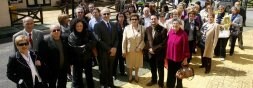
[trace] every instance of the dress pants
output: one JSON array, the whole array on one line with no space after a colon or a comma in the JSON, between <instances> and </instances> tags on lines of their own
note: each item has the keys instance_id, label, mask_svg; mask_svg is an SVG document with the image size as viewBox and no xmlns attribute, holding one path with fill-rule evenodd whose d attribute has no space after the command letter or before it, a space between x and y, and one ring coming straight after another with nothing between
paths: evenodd
<instances>
[{"instance_id":1,"label":"dress pants","mask_svg":"<svg viewBox=\"0 0 253 88\"><path fill-rule=\"evenodd\" d=\"M85 76L87 84L87 88L94 88L94 84L92 70L92 59L87 59L89 60L83 61L85 62L79 61L74 62L73 67L73 78L72 87L75 88L86 88L83 83L83 75L82 77L83 73L83 68L84 70Z\"/></svg>"},{"instance_id":2,"label":"dress pants","mask_svg":"<svg viewBox=\"0 0 253 88\"><path fill-rule=\"evenodd\" d=\"M243 37L242 33L243 31L243 27L240 27L240 32L238 34L238 42L239 48L243 47Z\"/></svg>"},{"instance_id":3,"label":"dress pants","mask_svg":"<svg viewBox=\"0 0 253 88\"><path fill-rule=\"evenodd\" d=\"M69 68L64 68L58 71L57 70L51 71L50 77L49 80L50 78L49 83L49 88L62 88L66 88L67 78L67 69ZM56 86L57 84L57 87Z\"/></svg>"},{"instance_id":4,"label":"dress pants","mask_svg":"<svg viewBox=\"0 0 253 88\"><path fill-rule=\"evenodd\" d=\"M181 67L181 63L183 62L175 62L169 59L168 62L168 67L167 82L167 88L175 88L175 83L177 83L176 88L183 88L182 81L183 80L176 77L176 73Z\"/></svg>"},{"instance_id":5,"label":"dress pants","mask_svg":"<svg viewBox=\"0 0 253 88\"><path fill-rule=\"evenodd\" d=\"M189 64L192 59L192 55L194 51L195 53L195 41L193 40L191 41L189 41L189 48L190 52L190 56L187 60Z\"/></svg>"},{"instance_id":6,"label":"dress pants","mask_svg":"<svg viewBox=\"0 0 253 88\"><path fill-rule=\"evenodd\" d=\"M125 74L125 59L122 55L122 53L118 53L117 52L116 57L114 61L113 70L113 76L116 76L118 72L117 70L118 70L117 68L119 64L119 70L122 75L123 74Z\"/></svg>"},{"instance_id":7,"label":"dress pants","mask_svg":"<svg viewBox=\"0 0 253 88\"><path fill-rule=\"evenodd\" d=\"M231 42L230 51L230 55L233 55L234 54L234 50L237 37L238 36L231 36L230 39L231 37Z\"/></svg>"},{"instance_id":8,"label":"dress pants","mask_svg":"<svg viewBox=\"0 0 253 88\"><path fill-rule=\"evenodd\" d=\"M164 83L164 59L163 55L157 54L153 54L151 57L151 58L149 62L151 68L152 80L150 80L154 83L156 83L157 81L157 72L158 70L159 81L158 79L158 85L162 87L163 87Z\"/></svg>"},{"instance_id":9,"label":"dress pants","mask_svg":"<svg viewBox=\"0 0 253 88\"><path fill-rule=\"evenodd\" d=\"M219 38L215 48L214 53L215 55L221 57L221 58L225 58L226 56L226 48L228 40L228 38Z\"/></svg>"},{"instance_id":10,"label":"dress pants","mask_svg":"<svg viewBox=\"0 0 253 88\"><path fill-rule=\"evenodd\" d=\"M113 65L115 57L112 57L108 55L100 55L102 56L106 56L104 57L100 57L99 64L99 68L101 73L100 74L100 82L101 86L104 86L105 88L109 87L114 86L113 81L112 72L113 74L112 70L113 72Z\"/></svg>"}]
</instances>

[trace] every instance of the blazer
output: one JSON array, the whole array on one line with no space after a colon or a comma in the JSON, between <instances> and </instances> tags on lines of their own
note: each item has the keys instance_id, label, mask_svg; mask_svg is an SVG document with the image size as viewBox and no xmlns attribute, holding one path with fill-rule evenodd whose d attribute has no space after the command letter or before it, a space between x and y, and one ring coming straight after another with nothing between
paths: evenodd
<instances>
[{"instance_id":1,"label":"blazer","mask_svg":"<svg viewBox=\"0 0 253 88\"><path fill-rule=\"evenodd\" d=\"M114 23L110 22L109 21L111 28L111 32L108 28L105 22L103 21L98 22L96 25L95 23L94 30L99 40L97 43L97 48L98 52L104 52L108 53L109 51L112 47L117 48L119 40L118 42L118 36L116 27Z\"/></svg>"},{"instance_id":2,"label":"blazer","mask_svg":"<svg viewBox=\"0 0 253 88\"><path fill-rule=\"evenodd\" d=\"M57 46L56 45L55 41L54 41L52 36L49 36L45 38L45 43L44 46L46 47L42 49L44 50L39 50L44 54L40 56L44 56L45 63L47 64L49 71L50 69L50 73L60 72L59 71L59 70L63 70L67 72L67 70L69 67L69 63L70 61L69 56L70 52L68 51L70 51L67 38L62 37L60 38L62 43L62 47L64 56L64 62L62 68L58 67L60 66L60 52Z\"/></svg>"},{"instance_id":3,"label":"blazer","mask_svg":"<svg viewBox=\"0 0 253 88\"><path fill-rule=\"evenodd\" d=\"M32 51L38 51L39 46L39 42L40 44L42 40L43 42L44 37L42 31L34 29L32 30L32 34L33 46ZM25 30L26 29L22 30L14 34L12 38L14 45L14 51L16 52L17 51L17 47L15 45L15 38L20 35L24 35L28 36L29 39L29 35L27 35Z\"/></svg>"},{"instance_id":4,"label":"blazer","mask_svg":"<svg viewBox=\"0 0 253 88\"><path fill-rule=\"evenodd\" d=\"M153 30L151 26L147 27L145 33L145 50L149 50L149 48L152 48L155 54L159 54L161 57L165 57L166 48L164 47L166 47L167 35L167 30L165 28L158 24L159 25L156 25L154 29L155 31L154 37L152 36L152 32ZM148 52L149 56L153 55L150 53L149 53ZM148 57L150 58L152 57Z\"/></svg>"},{"instance_id":5,"label":"blazer","mask_svg":"<svg viewBox=\"0 0 253 88\"><path fill-rule=\"evenodd\" d=\"M196 41L197 39L197 32L199 29L199 24L195 18L194 22L193 35L193 41ZM188 35L189 35L189 31L191 30L191 25L189 21L189 18L188 18L184 20L184 30L187 34ZM188 38L189 38L190 37L188 37Z\"/></svg>"},{"instance_id":6,"label":"blazer","mask_svg":"<svg viewBox=\"0 0 253 88\"><path fill-rule=\"evenodd\" d=\"M232 23L236 25L230 26L231 27L236 28L234 29L239 31L240 29L240 27L244 26L242 25L243 23L243 19L241 15L239 14L237 14L237 15L233 21L231 20L232 18L232 14L229 15L231 22Z\"/></svg>"},{"instance_id":7,"label":"blazer","mask_svg":"<svg viewBox=\"0 0 253 88\"><path fill-rule=\"evenodd\" d=\"M123 33L122 48L122 54L124 54L130 52L136 52L134 51L138 48L142 50L143 49L145 45L144 40L145 27L141 25L139 25L137 30L138 32L137 36L134 36L133 33L132 25L131 24L127 26L126 26Z\"/></svg>"},{"instance_id":8,"label":"blazer","mask_svg":"<svg viewBox=\"0 0 253 88\"><path fill-rule=\"evenodd\" d=\"M208 27L208 29L206 29L210 31L207 31L206 35L206 40L204 41L205 43L205 47L204 51L203 56L204 57L212 58L213 56L214 49L216 46L218 40L220 27L219 24L216 23L210 24L206 22L207 23L204 23L202 27L204 27L206 24Z\"/></svg>"},{"instance_id":9,"label":"blazer","mask_svg":"<svg viewBox=\"0 0 253 88\"><path fill-rule=\"evenodd\" d=\"M7 66L7 75L8 79L9 79L15 83L17 84L17 88L33 88L33 83L32 74L30 68L23 57L22 57L21 53L17 52L16 53L9 56L9 60ZM45 74L43 73L43 69L42 69L44 65L45 64L41 63L41 66L34 66L37 68L38 72L38 73L40 76L42 80L43 82L44 80ZM30 55L33 62L34 64L35 62L35 60L40 60L40 59L35 52L31 51L30 50ZM19 86L19 82L22 78L23 81Z\"/></svg>"}]
</instances>

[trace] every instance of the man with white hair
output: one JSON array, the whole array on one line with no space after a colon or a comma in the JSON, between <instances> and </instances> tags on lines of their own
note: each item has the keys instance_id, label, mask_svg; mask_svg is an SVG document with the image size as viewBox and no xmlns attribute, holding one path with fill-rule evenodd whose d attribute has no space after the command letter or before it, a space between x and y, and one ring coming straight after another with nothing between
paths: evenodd
<instances>
[{"instance_id":1,"label":"man with white hair","mask_svg":"<svg viewBox=\"0 0 253 88\"><path fill-rule=\"evenodd\" d=\"M108 87L115 88L113 81L113 74L112 76L113 68L113 64L115 57L117 49L118 43L118 37L117 30L115 24L109 21L110 19L110 11L108 8L104 8L101 12L102 16L102 21L98 22L94 27L94 30L97 35L97 49L99 61L100 77L100 81L101 87L105 87L106 88Z\"/></svg>"},{"instance_id":2,"label":"man with white hair","mask_svg":"<svg viewBox=\"0 0 253 88\"><path fill-rule=\"evenodd\" d=\"M151 26L151 20L150 15L151 17L150 9L147 7L146 6L143 10L143 15L141 21L143 22L141 22L143 26L144 24L145 29L146 28L150 26Z\"/></svg>"},{"instance_id":3,"label":"man with white hair","mask_svg":"<svg viewBox=\"0 0 253 88\"><path fill-rule=\"evenodd\" d=\"M18 32L13 35L13 42L15 38L19 35L26 35L28 37L29 41L29 50L38 51L39 46L39 42L40 44L42 40L43 42L43 33L41 31L34 29L34 23L33 18L29 17L25 17L23 20L23 23L24 29ZM14 45L14 51L17 51L17 49Z\"/></svg>"},{"instance_id":4,"label":"man with white hair","mask_svg":"<svg viewBox=\"0 0 253 88\"><path fill-rule=\"evenodd\" d=\"M66 37L68 36L62 36L61 34L60 25L51 25L50 30L50 35L45 38L45 44L43 44L44 48L40 48L42 49L40 50L43 54L43 56L45 59L45 63L47 64L48 68L49 78L48 76L49 87L52 88L66 88L67 78L67 73L69 66L69 56L70 52L67 38Z\"/></svg>"}]
</instances>

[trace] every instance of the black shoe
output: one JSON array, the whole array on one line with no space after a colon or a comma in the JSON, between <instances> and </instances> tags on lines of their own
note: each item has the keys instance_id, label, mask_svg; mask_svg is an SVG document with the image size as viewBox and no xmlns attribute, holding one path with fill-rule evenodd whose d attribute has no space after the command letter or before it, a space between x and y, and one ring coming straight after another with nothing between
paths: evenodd
<instances>
[{"instance_id":1,"label":"black shoe","mask_svg":"<svg viewBox=\"0 0 253 88\"><path fill-rule=\"evenodd\" d=\"M155 84L157 84L157 82L154 82L151 81L145 85L147 86L151 86Z\"/></svg>"},{"instance_id":2,"label":"black shoe","mask_svg":"<svg viewBox=\"0 0 253 88\"><path fill-rule=\"evenodd\" d=\"M240 49L243 50L244 50L244 47L243 46L239 46Z\"/></svg>"}]
</instances>

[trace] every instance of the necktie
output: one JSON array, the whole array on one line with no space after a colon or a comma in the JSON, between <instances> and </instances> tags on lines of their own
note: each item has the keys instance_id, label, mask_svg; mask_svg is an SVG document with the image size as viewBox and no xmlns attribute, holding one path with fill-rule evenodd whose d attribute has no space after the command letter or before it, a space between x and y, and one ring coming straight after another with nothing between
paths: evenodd
<instances>
[{"instance_id":1,"label":"necktie","mask_svg":"<svg viewBox=\"0 0 253 88\"><path fill-rule=\"evenodd\" d=\"M33 46L32 37L31 33L29 33L29 40L31 47Z\"/></svg>"},{"instance_id":2,"label":"necktie","mask_svg":"<svg viewBox=\"0 0 253 88\"><path fill-rule=\"evenodd\" d=\"M111 33L111 27L108 21L107 26L108 28Z\"/></svg>"}]
</instances>

